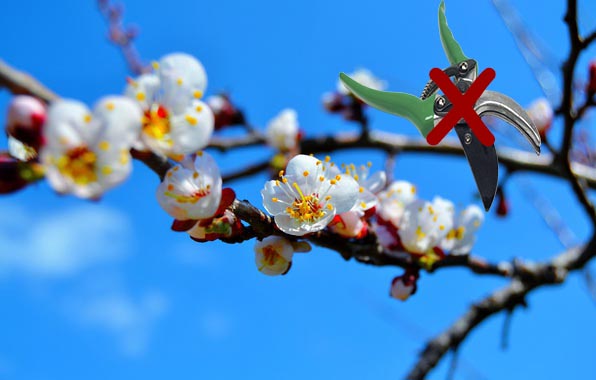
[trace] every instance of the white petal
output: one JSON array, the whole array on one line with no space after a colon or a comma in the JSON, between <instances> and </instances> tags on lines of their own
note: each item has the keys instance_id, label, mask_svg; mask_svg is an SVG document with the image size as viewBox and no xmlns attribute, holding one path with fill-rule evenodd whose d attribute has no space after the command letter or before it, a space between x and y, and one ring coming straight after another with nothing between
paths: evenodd
<instances>
[{"instance_id":1,"label":"white petal","mask_svg":"<svg viewBox=\"0 0 596 380\"><path fill-rule=\"evenodd\" d=\"M143 74L133 80L130 80L125 89L124 95L137 102L144 110L149 108L158 98L158 92L160 89L160 81L158 76L154 74Z\"/></svg>"},{"instance_id":2,"label":"white petal","mask_svg":"<svg viewBox=\"0 0 596 380\"><path fill-rule=\"evenodd\" d=\"M213 132L214 126L214 116L212 110L203 102L195 100L181 114L171 114L170 119L172 145L168 153L179 154L189 154L202 149L207 146Z\"/></svg>"},{"instance_id":3,"label":"white petal","mask_svg":"<svg viewBox=\"0 0 596 380\"><path fill-rule=\"evenodd\" d=\"M7 136L8 150L9 154L13 157L19 160L23 161L27 161L36 157L37 153L36 153L35 149L28 146L20 141L9 135Z\"/></svg>"},{"instance_id":4,"label":"white petal","mask_svg":"<svg viewBox=\"0 0 596 380\"><path fill-rule=\"evenodd\" d=\"M197 222L191 229L186 232L192 237L198 239L205 239L206 235L206 228L202 226L201 226L199 222Z\"/></svg>"},{"instance_id":5,"label":"white petal","mask_svg":"<svg viewBox=\"0 0 596 380\"><path fill-rule=\"evenodd\" d=\"M298 177L302 176L305 171L307 171L310 173L315 173L318 169L317 162L321 162L316 157L301 154L295 156L289 161L285 171L287 176L294 176Z\"/></svg>"},{"instance_id":6,"label":"white petal","mask_svg":"<svg viewBox=\"0 0 596 380\"><path fill-rule=\"evenodd\" d=\"M158 74L161 81L161 85L163 92L161 102L175 113L181 112L191 104L192 99L200 98L205 91L207 86L207 78L205 70L202 64L195 58L187 54L181 53L175 53L165 56L160 60Z\"/></svg>"},{"instance_id":7,"label":"white petal","mask_svg":"<svg viewBox=\"0 0 596 380\"><path fill-rule=\"evenodd\" d=\"M430 249L438 245L443 238L452 227L452 216L447 213L437 213L431 203L421 200L417 200L406 206L402 219L400 220L398 232L404 246L408 251L418 253L425 253Z\"/></svg>"},{"instance_id":8,"label":"white petal","mask_svg":"<svg viewBox=\"0 0 596 380\"><path fill-rule=\"evenodd\" d=\"M292 109L285 109L277 116L269 122L265 133L267 141L269 145L281 150L288 150L294 148L297 143L297 136L299 131L296 111Z\"/></svg>"},{"instance_id":9,"label":"white petal","mask_svg":"<svg viewBox=\"0 0 596 380\"><path fill-rule=\"evenodd\" d=\"M377 171L363 181L360 181L361 186L367 189L371 192L376 194L384 188L386 183L386 173L383 171Z\"/></svg>"},{"instance_id":10,"label":"white petal","mask_svg":"<svg viewBox=\"0 0 596 380\"><path fill-rule=\"evenodd\" d=\"M308 233L311 233L319 231L323 229L330 223L333 218L335 214L330 212L314 224L302 223L286 214L282 214L275 216L274 220L279 229L286 233L290 235L298 236L302 236Z\"/></svg>"},{"instance_id":11,"label":"white petal","mask_svg":"<svg viewBox=\"0 0 596 380\"><path fill-rule=\"evenodd\" d=\"M353 206L352 210L359 210L362 212L366 211L374 207L378 204L378 198L371 192L363 188L363 192L359 192L358 198L355 205Z\"/></svg>"},{"instance_id":12,"label":"white petal","mask_svg":"<svg viewBox=\"0 0 596 380\"><path fill-rule=\"evenodd\" d=\"M468 253L471 251L476 239L476 233L484 221L484 213L477 205L470 205L461 213L456 223L456 226L463 226L463 237L455 242L454 246L451 253L456 254L463 254Z\"/></svg>"},{"instance_id":13,"label":"white petal","mask_svg":"<svg viewBox=\"0 0 596 380\"><path fill-rule=\"evenodd\" d=\"M266 211L273 216L284 213L287 207L290 206L294 199L291 199L283 189L281 186L284 185L279 181L268 181L265 185L261 192L263 200L263 205ZM279 185L275 184L279 182Z\"/></svg>"},{"instance_id":14,"label":"white petal","mask_svg":"<svg viewBox=\"0 0 596 380\"><path fill-rule=\"evenodd\" d=\"M93 121L90 111L87 106L80 102L75 100L60 99L52 102L48 108L47 117L43 130L46 144L65 148L79 146L93 140L101 128L101 125Z\"/></svg>"},{"instance_id":15,"label":"white petal","mask_svg":"<svg viewBox=\"0 0 596 380\"><path fill-rule=\"evenodd\" d=\"M142 123L143 112L138 104L129 98L122 96L108 96L99 100L95 105L93 116L96 122L101 123L101 131L94 142L106 141L110 143L117 143L122 148L131 146L138 138L141 129Z\"/></svg>"},{"instance_id":16,"label":"white petal","mask_svg":"<svg viewBox=\"0 0 596 380\"><path fill-rule=\"evenodd\" d=\"M342 175L340 180L333 185L330 185L327 195L331 196L330 202L335 208L337 213L342 213L351 210L357 202L359 194L359 187L357 182L349 175Z\"/></svg>"},{"instance_id":17,"label":"white petal","mask_svg":"<svg viewBox=\"0 0 596 380\"><path fill-rule=\"evenodd\" d=\"M132 171L132 160L128 146L122 146L117 143L113 143L108 145L104 143L100 143L94 150L97 156L97 164L96 172L99 183L104 190L104 191L118 185L126 180Z\"/></svg>"}]
</instances>

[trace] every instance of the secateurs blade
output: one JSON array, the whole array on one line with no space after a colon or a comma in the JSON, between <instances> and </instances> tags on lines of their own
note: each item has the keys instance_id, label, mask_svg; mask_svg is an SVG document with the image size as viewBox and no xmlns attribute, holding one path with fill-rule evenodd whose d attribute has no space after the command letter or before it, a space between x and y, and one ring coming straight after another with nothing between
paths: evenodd
<instances>
[{"instance_id":1,"label":"secateurs blade","mask_svg":"<svg viewBox=\"0 0 596 380\"><path fill-rule=\"evenodd\" d=\"M425 138L446 116L454 105L447 96L439 94L439 86L432 80L427 83L420 97L404 93L379 91L362 85L341 72L340 79L353 94L365 103L385 112L406 118L413 123ZM457 122L455 129L475 179L484 207L488 212L494 199L498 184L498 161L494 144L482 143L464 118ZM474 105L474 110L479 117L490 115L501 119L515 128L527 139L537 154L540 154L541 139L537 129L528 115L517 102L500 93L484 90ZM451 66L442 71L452 79L459 92L466 94L478 76L478 67L476 61L467 57L455 39L446 21L444 1L439 5L439 31L443 48Z\"/></svg>"}]
</instances>

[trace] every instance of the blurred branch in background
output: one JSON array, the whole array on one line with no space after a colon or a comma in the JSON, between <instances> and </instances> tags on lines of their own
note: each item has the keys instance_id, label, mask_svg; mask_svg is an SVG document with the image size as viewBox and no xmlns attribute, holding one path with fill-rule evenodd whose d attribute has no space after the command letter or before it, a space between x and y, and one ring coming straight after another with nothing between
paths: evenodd
<instances>
[{"instance_id":1,"label":"blurred branch in background","mask_svg":"<svg viewBox=\"0 0 596 380\"><path fill-rule=\"evenodd\" d=\"M124 24L124 9L120 4L116 4L108 0L98 0L97 3L100 11L108 26L108 38L110 42L119 48L131 73L135 75L139 75L149 71L150 67L141 58L134 44L134 41L138 34L138 28L134 26L128 26Z\"/></svg>"}]
</instances>

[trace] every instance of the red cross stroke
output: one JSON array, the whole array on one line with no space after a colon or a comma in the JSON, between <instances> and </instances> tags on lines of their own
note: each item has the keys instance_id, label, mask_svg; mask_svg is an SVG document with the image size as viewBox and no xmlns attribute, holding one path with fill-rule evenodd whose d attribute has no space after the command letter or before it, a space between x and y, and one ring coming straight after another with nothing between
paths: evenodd
<instances>
[{"instance_id":1,"label":"red cross stroke","mask_svg":"<svg viewBox=\"0 0 596 380\"><path fill-rule=\"evenodd\" d=\"M474 106L476 102L492 81L496 76L495 69L489 68L484 70L471 85L465 93L461 93L459 89L454 85L449 77L441 70L437 68L433 68L430 72L430 78L435 82L452 104L452 108L447 114L431 131L427 136L427 142L431 145L437 145L455 126L461 119L465 120L475 135L482 144L486 146L491 146L495 143L495 138L475 111Z\"/></svg>"}]
</instances>

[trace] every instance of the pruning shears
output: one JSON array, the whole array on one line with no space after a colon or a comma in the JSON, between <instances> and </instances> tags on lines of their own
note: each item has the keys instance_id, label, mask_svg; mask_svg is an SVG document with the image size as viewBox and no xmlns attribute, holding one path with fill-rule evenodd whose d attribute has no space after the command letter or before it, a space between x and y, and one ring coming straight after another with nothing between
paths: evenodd
<instances>
[{"instance_id":1,"label":"pruning shears","mask_svg":"<svg viewBox=\"0 0 596 380\"><path fill-rule=\"evenodd\" d=\"M439 124L452 108L452 103L446 96L439 94L439 87L432 79L427 83L420 97L404 93L379 91L360 84L341 72L340 79L354 95L365 103L382 111L406 118L413 123L425 138ZM481 143L465 120L462 119L454 126L473 174L485 209L489 210L496 194L498 183L498 162L494 143L488 146ZM501 93L485 90L475 103L474 110L480 117L490 115L501 119L516 128L530 143L539 156L541 140L538 130L528 115L520 105L509 97ZM443 48L451 66L442 71L451 78L460 92L465 93L476 79L478 75L478 66L476 61L467 57L449 29L445 15L445 4L441 0L438 15L440 36Z\"/></svg>"}]
</instances>

